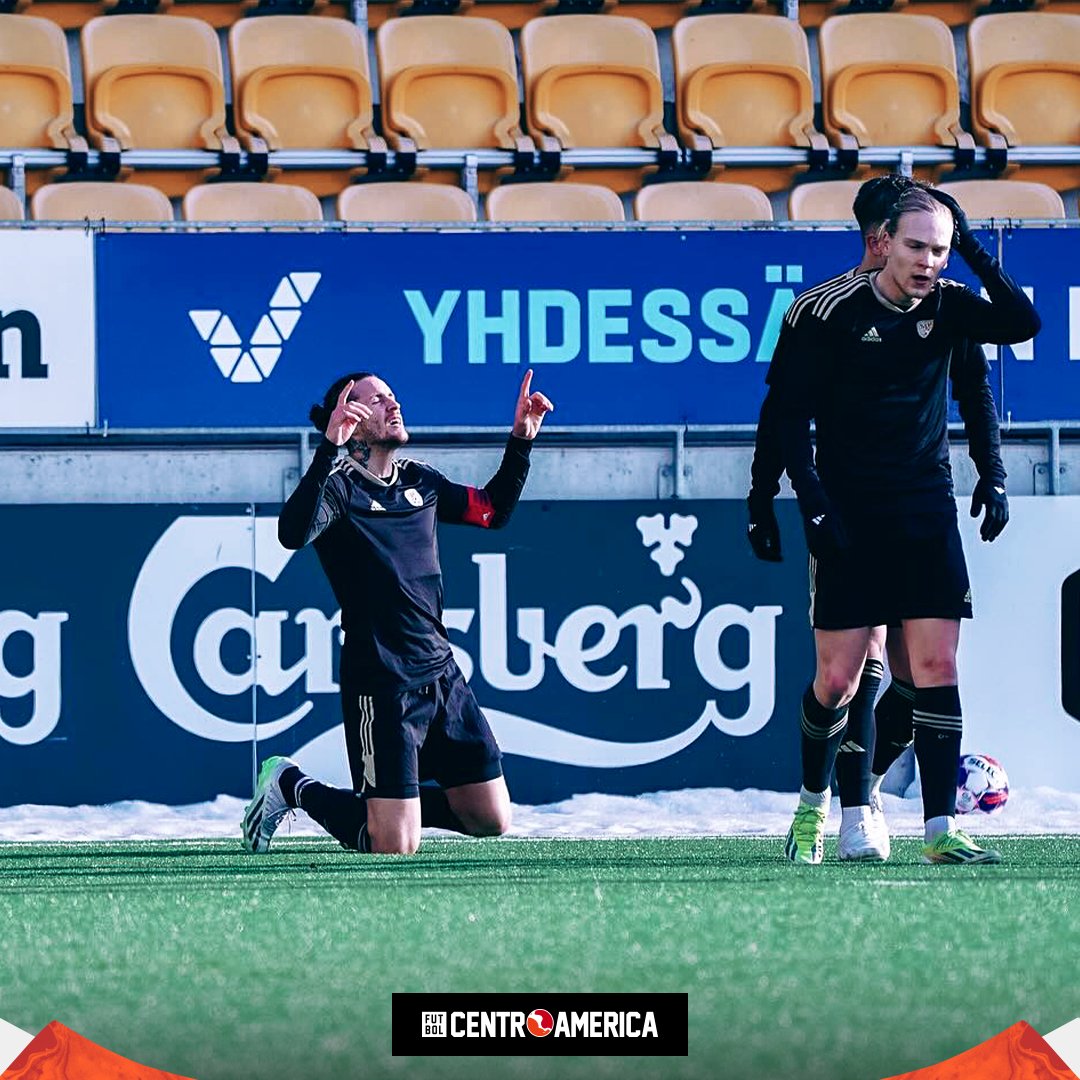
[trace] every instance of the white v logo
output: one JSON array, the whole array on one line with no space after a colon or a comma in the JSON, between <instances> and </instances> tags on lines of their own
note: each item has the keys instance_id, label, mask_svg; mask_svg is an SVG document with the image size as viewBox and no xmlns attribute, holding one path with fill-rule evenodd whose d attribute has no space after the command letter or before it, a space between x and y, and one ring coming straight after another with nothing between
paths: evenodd
<instances>
[{"instance_id":1,"label":"white v logo","mask_svg":"<svg viewBox=\"0 0 1080 1080\"><path fill-rule=\"evenodd\" d=\"M235 383L258 383L269 377L281 355L283 342L289 339L300 318L303 306L311 297L322 276L316 272L292 272L282 278L270 300L268 312L262 316L246 348L229 315L219 310L190 310L188 314L203 340L209 342L211 355L224 377Z\"/></svg>"}]
</instances>

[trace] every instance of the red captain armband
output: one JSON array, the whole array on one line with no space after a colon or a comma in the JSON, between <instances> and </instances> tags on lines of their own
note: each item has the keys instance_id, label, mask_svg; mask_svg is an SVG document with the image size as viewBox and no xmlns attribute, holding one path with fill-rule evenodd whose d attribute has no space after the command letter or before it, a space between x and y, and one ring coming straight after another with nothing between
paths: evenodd
<instances>
[{"instance_id":1,"label":"red captain armband","mask_svg":"<svg viewBox=\"0 0 1080 1080\"><path fill-rule=\"evenodd\" d=\"M462 517L462 522L485 528L490 528L494 517L494 508L491 498L485 490L467 486L467 504Z\"/></svg>"}]
</instances>

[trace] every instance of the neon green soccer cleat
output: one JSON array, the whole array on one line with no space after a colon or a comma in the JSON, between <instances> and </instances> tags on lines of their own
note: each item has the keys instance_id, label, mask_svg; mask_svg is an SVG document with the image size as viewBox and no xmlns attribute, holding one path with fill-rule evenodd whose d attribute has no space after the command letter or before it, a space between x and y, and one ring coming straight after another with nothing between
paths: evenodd
<instances>
[{"instance_id":1,"label":"neon green soccer cleat","mask_svg":"<svg viewBox=\"0 0 1080 1080\"><path fill-rule=\"evenodd\" d=\"M265 853L269 848L271 839L282 819L293 810L285 801L279 785L280 776L287 768L295 766L295 762L286 757L276 756L267 759L260 769L253 796L246 809L242 825L242 844L249 853Z\"/></svg>"},{"instance_id":2,"label":"neon green soccer cleat","mask_svg":"<svg viewBox=\"0 0 1080 1080\"><path fill-rule=\"evenodd\" d=\"M998 864L1003 860L998 850L982 848L960 829L939 834L932 842L923 845L922 863L963 864Z\"/></svg>"},{"instance_id":3,"label":"neon green soccer cleat","mask_svg":"<svg viewBox=\"0 0 1080 1080\"><path fill-rule=\"evenodd\" d=\"M825 828L827 812L826 807L817 807L800 801L785 841L784 855L792 862L807 864L821 864L823 856Z\"/></svg>"}]
</instances>

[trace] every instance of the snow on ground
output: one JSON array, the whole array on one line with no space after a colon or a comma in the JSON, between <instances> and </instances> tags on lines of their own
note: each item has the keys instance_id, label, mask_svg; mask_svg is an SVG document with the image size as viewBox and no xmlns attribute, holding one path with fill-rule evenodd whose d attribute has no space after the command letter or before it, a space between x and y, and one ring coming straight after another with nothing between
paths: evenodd
<instances>
[{"instance_id":1,"label":"snow on ground","mask_svg":"<svg viewBox=\"0 0 1080 1080\"><path fill-rule=\"evenodd\" d=\"M774 836L786 834L797 798L790 793L715 788L663 792L636 796L580 795L546 806L515 806L512 836L520 838L621 838L679 836ZM0 808L0 841L108 841L134 839L200 839L238 837L245 800L223 795L208 803L185 806L168 806L132 801L103 806L63 807L28 805ZM959 819L972 834L1080 834L1080 793L1068 793L1042 787L1011 792L1007 806L996 816L977 814ZM920 800L886 795L883 802L892 835L917 835L923 830ZM283 829L288 836L325 835L301 812ZM833 800L831 832L838 831L839 801Z\"/></svg>"}]
</instances>

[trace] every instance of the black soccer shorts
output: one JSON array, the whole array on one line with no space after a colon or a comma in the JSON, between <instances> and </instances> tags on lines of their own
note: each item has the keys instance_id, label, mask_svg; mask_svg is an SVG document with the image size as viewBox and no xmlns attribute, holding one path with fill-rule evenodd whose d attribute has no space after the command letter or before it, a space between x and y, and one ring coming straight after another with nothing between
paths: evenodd
<instances>
[{"instance_id":1,"label":"black soccer shorts","mask_svg":"<svg viewBox=\"0 0 1080 1080\"><path fill-rule=\"evenodd\" d=\"M454 661L431 683L405 690L365 692L350 686L346 672L342 676L342 703L347 750L354 789L368 798L417 799L421 782L434 779L443 789L495 779L502 775L501 752L480 707Z\"/></svg>"},{"instance_id":2,"label":"black soccer shorts","mask_svg":"<svg viewBox=\"0 0 1080 1080\"><path fill-rule=\"evenodd\" d=\"M898 514L841 514L852 547L838 558L822 561L810 559L810 620L816 630L838 630L887 625L894 626L911 619L967 619L972 617L971 588L954 506L938 510Z\"/></svg>"}]
</instances>

